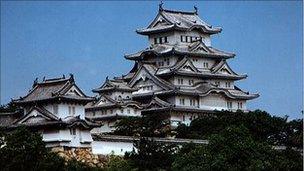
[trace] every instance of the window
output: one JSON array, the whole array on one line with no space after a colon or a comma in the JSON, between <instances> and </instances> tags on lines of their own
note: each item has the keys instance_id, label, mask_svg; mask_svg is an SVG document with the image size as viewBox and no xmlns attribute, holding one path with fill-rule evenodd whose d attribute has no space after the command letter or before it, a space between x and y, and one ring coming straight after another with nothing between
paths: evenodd
<instances>
[{"instance_id":1,"label":"window","mask_svg":"<svg viewBox=\"0 0 304 171\"><path fill-rule=\"evenodd\" d=\"M127 113L130 114L130 109L127 109Z\"/></svg>"},{"instance_id":2,"label":"window","mask_svg":"<svg viewBox=\"0 0 304 171\"><path fill-rule=\"evenodd\" d=\"M158 38L154 38L154 44L159 44L168 43L168 38L166 37L156 37Z\"/></svg>"},{"instance_id":3,"label":"window","mask_svg":"<svg viewBox=\"0 0 304 171\"><path fill-rule=\"evenodd\" d=\"M122 112L120 113L123 113L123 109L119 110Z\"/></svg>"},{"instance_id":4,"label":"window","mask_svg":"<svg viewBox=\"0 0 304 171\"><path fill-rule=\"evenodd\" d=\"M195 41L202 40L202 38L201 37L191 36L187 36L181 35L181 42L186 42L190 43Z\"/></svg>"},{"instance_id":5,"label":"window","mask_svg":"<svg viewBox=\"0 0 304 171\"><path fill-rule=\"evenodd\" d=\"M186 42L186 37L182 35L181 36L181 42Z\"/></svg>"},{"instance_id":6,"label":"window","mask_svg":"<svg viewBox=\"0 0 304 171\"><path fill-rule=\"evenodd\" d=\"M194 99L190 99L190 106L195 106L195 100Z\"/></svg>"},{"instance_id":7,"label":"window","mask_svg":"<svg viewBox=\"0 0 304 171\"><path fill-rule=\"evenodd\" d=\"M220 83L221 82L217 81L214 83L219 87L220 87Z\"/></svg>"},{"instance_id":8,"label":"window","mask_svg":"<svg viewBox=\"0 0 304 171\"><path fill-rule=\"evenodd\" d=\"M183 79L178 79L178 84L184 85L183 84Z\"/></svg>"},{"instance_id":9,"label":"window","mask_svg":"<svg viewBox=\"0 0 304 171\"><path fill-rule=\"evenodd\" d=\"M186 42L189 42L190 41L190 37L188 36L186 36Z\"/></svg>"},{"instance_id":10,"label":"window","mask_svg":"<svg viewBox=\"0 0 304 171\"><path fill-rule=\"evenodd\" d=\"M111 108L110 113L113 114L113 110Z\"/></svg>"},{"instance_id":11,"label":"window","mask_svg":"<svg viewBox=\"0 0 304 171\"><path fill-rule=\"evenodd\" d=\"M74 117L75 113L75 107L73 105L72 110L72 114Z\"/></svg>"},{"instance_id":12,"label":"window","mask_svg":"<svg viewBox=\"0 0 304 171\"><path fill-rule=\"evenodd\" d=\"M53 106L53 111L56 116L58 113L58 105L56 104L54 105Z\"/></svg>"},{"instance_id":13,"label":"window","mask_svg":"<svg viewBox=\"0 0 304 171\"><path fill-rule=\"evenodd\" d=\"M165 59L167 65L170 65L170 61L167 57L167 59Z\"/></svg>"},{"instance_id":14,"label":"window","mask_svg":"<svg viewBox=\"0 0 304 171\"><path fill-rule=\"evenodd\" d=\"M158 64L160 66L164 66L164 62L163 61L159 61Z\"/></svg>"},{"instance_id":15,"label":"window","mask_svg":"<svg viewBox=\"0 0 304 171\"><path fill-rule=\"evenodd\" d=\"M230 86L230 82L226 82L225 84L226 88L229 88Z\"/></svg>"},{"instance_id":16,"label":"window","mask_svg":"<svg viewBox=\"0 0 304 171\"><path fill-rule=\"evenodd\" d=\"M168 43L168 38L166 37L164 37L164 42L167 43Z\"/></svg>"},{"instance_id":17,"label":"window","mask_svg":"<svg viewBox=\"0 0 304 171\"><path fill-rule=\"evenodd\" d=\"M75 108L76 107L72 106L67 107L70 109L68 109L69 111L69 115L74 116L75 114Z\"/></svg>"},{"instance_id":18,"label":"window","mask_svg":"<svg viewBox=\"0 0 304 171\"><path fill-rule=\"evenodd\" d=\"M183 121L185 121L185 115L183 115Z\"/></svg>"},{"instance_id":19,"label":"window","mask_svg":"<svg viewBox=\"0 0 304 171\"><path fill-rule=\"evenodd\" d=\"M94 112L93 110L92 115L95 116L95 111Z\"/></svg>"},{"instance_id":20,"label":"window","mask_svg":"<svg viewBox=\"0 0 304 171\"><path fill-rule=\"evenodd\" d=\"M71 128L70 131L70 135L76 135L76 129L75 128Z\"/></svg>"},{"instance_id":21,"label":"window","mask_svg":"<svg viewBox=\"0 0 304 171\"><path fill-rule=\"evenodd\" d=\"M161 36L159 39L159 44L162 44L163 42L163 38Z\"/></svg>"},{"instance_id":22,"label":"window","mask_svg":"<svg viewBox=\"0 0 304 171\"><path fill-rule=\"evenodd\" d=\"M227 107L228 109L232 109L232 102L227 102Z\"/></svg>"},{"instance_id":23,"label":"window","mask_svg":"<svg viewBox=\"0 0 304 171\"><path fill-rule=\"evenodd\" d=\"M191 59L195 62L198 62L198 59L193 59L195 58Z\"/></svg>"},{"instance_id":24,"label":"window","mask_svg":"<svg viewBox=\"0 0 304 171\"><path fill-rule=\"evenodd\" d=\"M242 109L243 105L242 107L242 102L238 102L238 109Z\"/></svg>"},{"instance_id":25,"label":"window","mask_svg":"<svg viewBox=\"0 0 304 171\"><path fill-rule=\"evenodd\" d=\"M204 68L208 68L208 63L206 62L204 62L203 65Z\"/></svg>"},{"instance_id":26,"label":"window","mask_svg":"<svg viewBox=\"0 0 304 171\"><path fill-rule=\"evenodd\" d=\"M193 85L194 84L194 80L189 80L189 85Z\"/></svg>"},{"instance_id":27,"label":"window","mask_svg":"<svg viewBox=\"0 0 304 171\"><path fill-rule=\"evenodd\" d=\"M182 98L180 100L179 98L180 104L181 105L185 105L185 100L186 99Z\"/></svg>"},{"instance_id":28,"label":"window","mask_svg":"<svg viewBox=\"0 0 304 171\"><path fill-rule=\"evenodd\" d=\"M119 94L118 99L120 102L122 99L122 98Z\"/></svg>"}]
</instances>

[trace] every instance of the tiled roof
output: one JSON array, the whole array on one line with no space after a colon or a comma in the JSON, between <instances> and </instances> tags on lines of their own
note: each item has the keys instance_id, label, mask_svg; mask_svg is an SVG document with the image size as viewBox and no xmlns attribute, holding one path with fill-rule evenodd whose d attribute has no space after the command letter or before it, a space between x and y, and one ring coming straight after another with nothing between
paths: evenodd
<instances>
[{"instance_id":1,"label":"tiled roof","mask_svg":"<svg viewBox=\"0 0 304 171\"><path fill-rule=\"evenodd\" d=\"M194 42L191 44L199 44L196 46L200 46L201 47L193 48L193 46L185 45L180 45L160 44L153 45L149 48L144 49L146 50L142 50L133 54L131 54L125 55L125 58L131 60L141 60L144 55L151 54L158 56L162 56L174 54L179 55L177 54L184 55L186 54L189 55L198 57L203 56L201 57L216 58L231 58L235 56L235 54L227 52L225 52L209 46L207 46L202 42L197 41L199 42Z\"/></svg>"},{"instance_id":2,"label":"tiled roof","mask_svg":"<svg viewBox=\"0 0 304 171\"><path fill-rule=\"evenodd\" d=\"M136 32L143 35L147 35L155 33L157 33L169 30L175 30L190 31L193 29L197 29L207 34L215 34L221 32L222 29L218 27L213 27L205 22L198 16L197 12L193 12L177 11L160 8L159 12L153 21L151 22L147 28L143 29L138 29ZM158 23L162 23L163 24L158 24Z\"/></svg>"},{"instance_id":3,"label":"tiled roof","mask_svg":"<svg viewBox=\"0 0 304 171\"><path fill-rule=\"evenodd\" d=\"M38 79L37 78L34 82L33 87L27 95L16 100L13 101L16 103L20 103L35 102L61 98L67 100L90 101L94 100L92 98L85 95L76 85L74 81L73 75L71 75L70 78L64 78L66 77L51 79L44 79L42 82L38 83ZM75 86L78 91L79 91L81 95L80 96L72 95L66 95L67 91L73 86Z\"/></svg>"},{"instance_id":4,"label":"tiled roof","mask_svg":"<svg viewBox=\"0 0 304 171\"><path fill-rule=\"evenodd\" d=\"M225 64L226 64L225 60L223 60L217 64L209 71L200 71L193 67L195 71L194 72L188 71L178 70L187 62L189 62L191 66L193 66L192 61L187 58L183 58L182 60L178 61L175 65L168 67L158 68L157 72L156 73L157 76L174 75L194 76L196 77L203 78L223 78L235 80L243 79L247 77L247 75L239 75L229 68L232 72L232 74L227 74L215 73Z\"/></svg>"},{"instance_id":5,"label":"tiled roof","mask_svg":"<svg viewBox=\"0 0 304 171\"><path fill-rule=\"evenodd\" d=\"M167 90L170 89L174 88L174 85L167 81L155 75L157 70L157 69L154 65L150 64L140 64L140 67L136 73L133 77L131 81L129 82L130 86L133 86L135 84L136 80L135 81L136 75L137 75L143 70L145 70L150 78L154 83L163 88Z\"/></svg>"},{"instance_id":6,"label":"tiled roof","mask_svg":"<svg viewBox=\"0 0 304 171\"><path fill-rule=\"evenodd\" d=\"M82 126L85 128L91 128L95 127L100 126L99 124L91 122L91 121L84 119L80 119L80 116L73 117L73 116L66 118L63 120L52 113L48 111L48 110L41 106L33 106L25 115L19 118L9 125L6 125L11 128L12 128L24 125L30 127L40 127L44 128L47 126L60 126L65 127ZM27 117L29 116L29 115L33 110L37 110L46 120L41 122L42 121L34 122L26 122L22 121Z\"/></svg>"},{"instance_id":7,"label":"tiled roof","mask_svg":"<svg viewBox=\"0 0 304 171\"><path fill-rule=\"evenodd\" d=\"M128 85L128 83L121 79L117 79L111 80L107 78L109 77L107 77L105 82L98 88L91 90L94 92L100 92L117 90L126 91L136 91Z\"/></svg>"}]
</instances>

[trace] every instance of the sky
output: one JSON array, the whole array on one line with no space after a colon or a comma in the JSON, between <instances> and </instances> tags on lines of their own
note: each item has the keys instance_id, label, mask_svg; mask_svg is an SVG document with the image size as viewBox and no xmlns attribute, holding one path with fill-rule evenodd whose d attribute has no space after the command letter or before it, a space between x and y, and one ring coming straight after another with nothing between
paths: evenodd
<instances>
[{"instance_id":1,"label":"sky","mask_svg":"<svg viewBox=\"0 0 304 171\"><path fill-rule=\"evenodd\" d=\"M128 73L134 62L124 59L124 54L133 53L148 47L147 37L136 34L135 30L146 27L158 13L158 1L92 1L82 2L64 1L50 2L46 1L30 2L15 1L11 2L1 0L1 104L5 104L11 100L26 95L36 77L43 78L59 77L73 72L77 84L87 95L94 96L91 90L101 85L107 76L112 77ZM302 118L303 102L302 96L303 92L303 64L302 53L303 49L302 20L302 1L296 1L171 1L164 1L163 8L179 10L193 11L193 5L197 6L200 17L209 24L222 27L223 31L219 34L212 36L212 46L230 52L236 53L236 57L227 61L238 74L247 74L249 78L237 82L236 85L245 90L253 93L258 92L260 97L247 103L248 108L252 110L259 109L267 111L273 115L282 116L288 115L290 119L297 118Z\"/></svg>"}]
</instances>

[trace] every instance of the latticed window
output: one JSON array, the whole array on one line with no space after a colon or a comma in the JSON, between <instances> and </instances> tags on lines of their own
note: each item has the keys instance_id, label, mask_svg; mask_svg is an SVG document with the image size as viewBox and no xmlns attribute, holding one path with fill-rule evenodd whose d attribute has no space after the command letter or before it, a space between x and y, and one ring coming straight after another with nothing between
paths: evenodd
<instances>
[{"instance_id":1,"label":"latticed window","mask_svg":"<svg viewBox=\"0 0 304 171\"><path fill-rule=\"evenodd\" d=\"M228 109L232 109L232 102L227 102L227 107Z\"/></svg>"},{"instance_id":2,"label":"latticed window","mask_svg":"<svg viewBox=\"0 0 304 171\"><path fill-rule=\"evenodd\" d=\"M181 105L185 105L185 100L186 99L182 98L180 100L179 98L180 104Z\"/></svg>"},{"instance_id":3,"label":"latticed window","mask_svg":"<svg viewBox=\"0 0 304 171\"><path fill-rule=\"evenodd\" d=\"M178 84L182 84L181 85L183 84L183 79L178 79Z\"/></svg>"},{"instance_id":4,"label":"latticed window","mask_svg":"<svg viewBox=\"0 0 304 171\"><path fill-rule=\"evenodd\" d=\"M238 102L238 109L242 109L243 108L242 103L243 102Z\"/></svg>"}]
</instances>

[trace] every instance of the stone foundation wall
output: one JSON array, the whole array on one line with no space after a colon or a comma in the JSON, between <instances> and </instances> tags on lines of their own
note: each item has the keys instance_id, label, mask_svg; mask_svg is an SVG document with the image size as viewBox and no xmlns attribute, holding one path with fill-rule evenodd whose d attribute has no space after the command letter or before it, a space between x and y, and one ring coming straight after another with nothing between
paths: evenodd
<instances>
[{"instance_id":1,"label":"stone foundation wall","mask_svg":"<svg viewBox=\"0 0 304 171\"><path fill-rule=\"evenodd\" d=\"M58 155L62 157L67 161L75 159L76 160L80 162L86 163L88 165L94 167L99 167L103 168L105 165L107 161L107 157L103 155L96 155L92 153L92 149L90 148L80 148L62 147L54 147L50 150L53 152L58 153Z\"/></svg>"}]
</instances>

